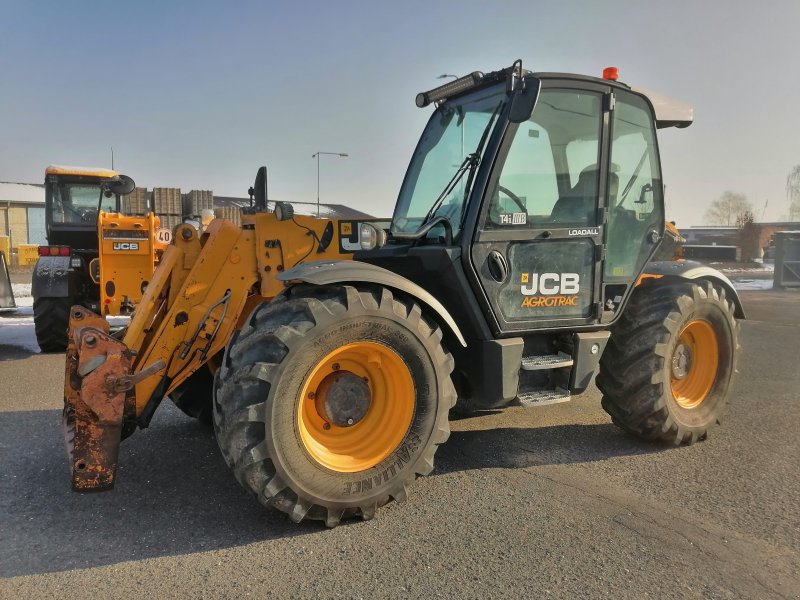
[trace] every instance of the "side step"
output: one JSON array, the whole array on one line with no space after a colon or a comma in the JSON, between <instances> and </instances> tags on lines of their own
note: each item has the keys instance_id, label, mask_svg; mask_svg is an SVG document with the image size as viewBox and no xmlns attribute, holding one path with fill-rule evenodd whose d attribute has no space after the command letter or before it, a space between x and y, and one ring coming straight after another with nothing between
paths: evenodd
<instances>
[{"instance_id":1,"label":"side step","mask_svg":"<svg viewBox=\"0 0 800 600\"><path fill-rule=\"evenodd\" d=\"M565 353L560 353L552 355L538 355L523 357L521 364L521 369L529 371L551 369L569 367L573 365L573 358L569 355Z\"/></svg>"},{"instance_id":2,"label":"side step","mask_svg":"<svg viewBox=\"0 0 800 600\"><path fill-rule=\"evenodd\" d=\"M518 394L518 399L521 405L527 407L555 404L570 401L571 395L568 390L558 388L554 390L552 389L532 390Z\"/></svg>"}]
</instances>

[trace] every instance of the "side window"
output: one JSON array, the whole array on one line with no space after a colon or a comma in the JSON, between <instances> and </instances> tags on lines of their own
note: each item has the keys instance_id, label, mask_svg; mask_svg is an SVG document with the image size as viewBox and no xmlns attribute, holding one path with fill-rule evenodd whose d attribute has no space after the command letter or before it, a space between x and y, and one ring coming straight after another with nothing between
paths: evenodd
<instances>
[{"instance_id":1,"label":"side window","mask_svg":"<svg viewBox=\"0 0 800 600\"><path fill-rule=\"evenodd\" d=\"M659 169L655 130L651 110L644 99L628 92L618 91L612 118L612 140L609 177L607 256L605 267L606 279L621 278L630 279L640 270L652 250L652 246L648 239L649 232L662 226L663 219L662 185Z\"/></svg>"},{"instance_id":2,"label":"side window","mask_svg":"<svg viewBox=\"0 0 800 600\"><path fill-rule=\"evenodd\" d=\"M600 94L582 91L544 89L541 93L530 120L519 125L497 181L490 192L488 209L484 223L485 228L511 228L548 224L562 226L596 224L598 181L598 158L601 132L602 98Z\"/></svg>"}]
</instances>

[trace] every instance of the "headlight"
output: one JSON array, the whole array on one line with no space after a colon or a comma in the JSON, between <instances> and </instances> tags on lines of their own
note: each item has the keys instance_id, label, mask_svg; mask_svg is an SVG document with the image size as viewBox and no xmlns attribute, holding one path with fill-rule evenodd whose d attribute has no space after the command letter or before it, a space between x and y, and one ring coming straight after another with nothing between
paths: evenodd
<instances>
[{"instance_id":1,"label":"headlight","mask_svg":"<svg viewBox=\"0 0 800 600\"><path fill-rule=\"evenodd\" d=\"M386 232L382 229L376 227L370 223L361 223L359 227L359 244L362 250L372 250L383 246L386 242Z\"/></svg>"},{"instance_id":2,"label":"headlight","mask_svg":"<svg viewBox=\"0 0 800 600\"><path fill-rule=\"evenodd\" d=\"M79 257L72 257L70 260L70 267L75 269L83 267L82 266L82 259Z\"/></svg>"}]
</instances>

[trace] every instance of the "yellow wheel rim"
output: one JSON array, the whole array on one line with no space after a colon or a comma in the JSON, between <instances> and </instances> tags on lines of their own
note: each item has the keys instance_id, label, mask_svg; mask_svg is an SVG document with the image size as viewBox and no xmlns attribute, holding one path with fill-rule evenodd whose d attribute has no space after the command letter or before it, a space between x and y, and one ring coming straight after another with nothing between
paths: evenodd
<instances>
[{"instance_id":1,"label":"yellow wheel rim","mask_svg":"<svg viewBox=\"0 0 800 600\"><path fill-rule=\"evenodd\" d=\"M403 440L412 422L415 404L415 390L410 371L401 357L388 347L376 342L357 342L340 347L323 358L308 375L298 398L297 425L301 440L308 454L322 466L337 472L351 473L365 470L378 464L391 454Z\"/></svg>"},{"instance_id":2,"label":"yellow wheel rim","mask_svg":"<svg viewBox=\"0 0 800 600\"><path fill-rule=\"evenodd\" d=\"M674 399L680 407L688 409L696 408L705 401L716 379L719 361L719 347L716 334L711 324L704 320L695 320L687 324L680 333L672 359L671 389Z\"/></svg>"}]
</instances>

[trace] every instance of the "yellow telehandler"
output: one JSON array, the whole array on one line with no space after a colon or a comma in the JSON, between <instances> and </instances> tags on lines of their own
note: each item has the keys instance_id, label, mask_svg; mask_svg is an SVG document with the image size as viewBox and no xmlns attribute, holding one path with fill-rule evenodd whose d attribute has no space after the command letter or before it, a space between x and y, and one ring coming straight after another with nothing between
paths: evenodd
<instances>
[{"instance_id":1,"label":"yellow telehandler","mask_svg":"<svg viewBox=\"0 0 800 600\"><path fill-rule=\"evenodd\" d=\"M417 96L418 107L436 106L414 152L389 226L295 216L290 205L278 203L268 212L265 167L256 178L254 207L243 214L241 226L216 218L202 235L189 225L179 225L123 336L110 336L107 321L80 305L71 308L66 363L64 415L74 490L103 490L113 486L120 440L148 424L164 397L212 418L220 451L239 482L263 503L288 514L295 521L312 518L333 526L352 516L368 519L389 500L403 500L414 478L432 472L436 449L449 438L448 413L458 400L468 409L496 409L511 405L533 407L566 401L588 388L596 373L604 408L621 428L646 439L679 446L703 440L725 411L738 353L738 322L745 314L732 284L719 272L690 261L653 260L665 233L664 201L656 130L692 124L691 106L620 83L613 68L601 78L561 73L531 73L520 62L491 73L475 72Z\"/></svg>"}]
</instances>

